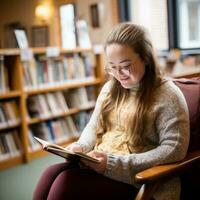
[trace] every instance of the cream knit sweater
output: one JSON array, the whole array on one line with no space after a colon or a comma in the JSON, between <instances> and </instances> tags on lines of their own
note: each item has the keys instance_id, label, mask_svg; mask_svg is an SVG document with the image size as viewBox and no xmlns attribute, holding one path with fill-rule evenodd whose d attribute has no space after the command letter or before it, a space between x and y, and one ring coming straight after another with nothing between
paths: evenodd
<instances>
[{"instance_id":1,"label":"cream knit sweater","mask_svg":"<svg viewBox=\"0 0 200 200\"><path fill-rule=\"evenodd\" d=\"M84 152L87 152L93 149L100 150L106 152L108 157L106 170L104 175L115 180L134 185L137 187L139 186L134 182L134 175L139 172L147 168L158 165L178 161L184 158L186 154L189 142L189 121L187 105L184 96L177 86L175 86L173 82L168 80L163 82L163 83L158 89L155 97L156 101L151 110L151 118L146 126L147 134L150 147L154 146L154 148L143 153L133 153L129 152L124 138L125 132L123 132L123 124L119 124L122 127L116 128L115 124L123 122L125 114L131 108L130 105L134 105L134 93L137 92L133 89L131 92L131 96L126 104L122 105L123 115L117 116L119 112L114 112L112 116L113 118L113 129L103 135L102 143L97 146L96 143L96 131L99 125L99 115L102 103L109 92L111 84L109 80L103 87L97 100L94 111L89 122L83 131L77 143L83 147ZM178 200L180 193L180 181L177 176L176 178L169 180L158 189L154 196L155 200Z\"/></svg>"}]
</instances>

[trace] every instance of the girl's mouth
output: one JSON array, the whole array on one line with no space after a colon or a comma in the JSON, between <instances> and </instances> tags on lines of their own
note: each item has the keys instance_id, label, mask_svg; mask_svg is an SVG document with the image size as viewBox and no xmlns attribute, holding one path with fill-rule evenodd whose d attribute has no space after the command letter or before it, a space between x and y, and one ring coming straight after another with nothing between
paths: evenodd
<instances>
[{"instance_id":1,"label":"girl's mouth","mask_svg":"<svg viewBox=\"0 0 200 200\"><path fill-rule=\"evenodd\" d=\"M123 77L125 78L120 78L120 81L125 81L129 79L129 77Z\"/></svg>"}]
</instances>

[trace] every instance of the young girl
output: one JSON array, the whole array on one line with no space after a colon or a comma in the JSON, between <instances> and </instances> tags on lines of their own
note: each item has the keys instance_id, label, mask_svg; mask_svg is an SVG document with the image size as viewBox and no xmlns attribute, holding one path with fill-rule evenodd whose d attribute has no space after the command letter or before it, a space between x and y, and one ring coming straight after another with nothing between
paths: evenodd
<instances>
[{"instance_id":1,"label":"young girl","mask_svg":"<svg viewBox=\"0 0 200 200\"><path fill-rule=\"evenodd\" d=\"M113 28L107 39L105 46L105 51L107 62L105 69L111 78L103 87L98 97L94 111L89 122L83 131L78 141L66 147L73 151L85 152L89 155L99 159L101 163L95 163L81 159L81 167L74 167L66 163L57 165L49 168L42 176L34 194L34 199L105 199L133 199L139 187L134 181L134 175L139 172L147 168L157 165L174 162L183 159L186 154L189 142L189 120L187 106L182 93L172 82L163 78L159 72L151 41L144 29L140 26L129 23L122 23ZM154 196L155 200L178 200L180 193L180 179L177 177L167 181L159 187ZM45 181L45 177L51 177L51 180ZM40 188L42 184L43 192Z\"/></svg>"}]
</instances>

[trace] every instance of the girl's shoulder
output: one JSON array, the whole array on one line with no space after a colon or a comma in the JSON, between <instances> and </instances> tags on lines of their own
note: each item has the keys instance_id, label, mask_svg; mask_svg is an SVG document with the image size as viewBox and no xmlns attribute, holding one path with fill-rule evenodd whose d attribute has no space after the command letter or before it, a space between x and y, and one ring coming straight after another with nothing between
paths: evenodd
<instances>
[{"instance_id":1,"label":"girl's shoulder","mask_svg":"<svg viewBox=\"0 0 200 200\"><path fill-rule=\"evenodd\" d=\"M112 84L110 80L106 82L105 82L101 89L100 94L104 94L109 93L111 88L111 84Z\"/></svg>"},{"instance_id":2,"label":"girl's shoulder","mask_svg":"<svg viewBox=\"0 0 200 200\"><path fill-rule=\"evenodd\" d=\"M176 86L172 79L168 78L163 78L160 85L157 88L155 94L157 101L160 101L164 102L166 101L171 102L180 101L185 103L185 98L182 92L179 88L180 87Z\"/></svg>"},{"instance_id":3,"label":"girl's shoulder","mask_svg":"<svg viewBox=\"0 0 200 200\"><path fill-rule=\"evenodd\" d=\"M99 94L98 98L103 99L105 99L108 94L110 93L111 85L111 81L110 80L106 82L105 82L101 89L100 93Z\"/></svg>"},{"instance_id":4,"label":"girl's shoulder","mask_svg":"<svg viewBox=\"0 0 200 200\"><path fill-rule=\"evenodd\" d=\"M172 79L168 78L162 78L161 82L157 88L157 92L165 95L166 94L178 95L182 94L182 93L178 86L176 86Z\"/></svg>"}]
</instances>

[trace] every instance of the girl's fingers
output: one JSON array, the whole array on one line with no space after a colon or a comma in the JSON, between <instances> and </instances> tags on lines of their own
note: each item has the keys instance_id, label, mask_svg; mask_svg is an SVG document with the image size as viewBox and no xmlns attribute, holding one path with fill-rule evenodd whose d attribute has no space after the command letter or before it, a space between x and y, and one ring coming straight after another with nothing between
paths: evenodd
<instances>
[{"instance_id":1,"label":"girl's fingers","mask_svg":"<svg viewBox=\"0 0 200 200\"><path fill-rule=\"evenodd\" d=\"M88 155L94 157L99 158L104 156L104 153L96 151L92 151L88 153Z\"/></svg>"}]
</instances>

